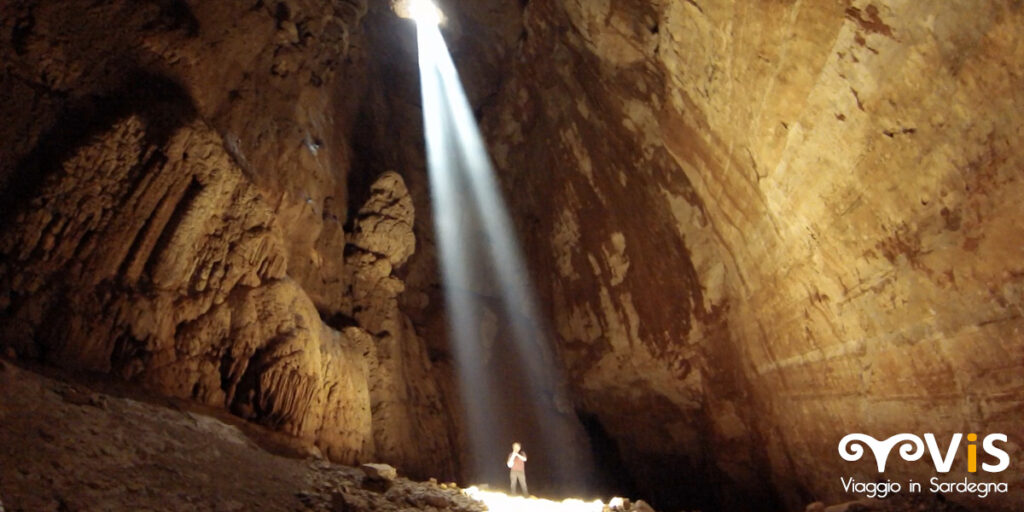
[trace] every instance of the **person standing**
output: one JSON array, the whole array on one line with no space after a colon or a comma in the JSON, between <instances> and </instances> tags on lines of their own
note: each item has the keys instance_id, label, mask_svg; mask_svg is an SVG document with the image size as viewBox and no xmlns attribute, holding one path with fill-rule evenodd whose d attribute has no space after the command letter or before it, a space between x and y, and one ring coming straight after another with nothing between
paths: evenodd
<instances>
[{"instance_id":1,"label":"person standing","mask_svg":"<svg viewBox=\"0 0 1024 512\"><path fill-rule=\"evenodd\" d=\"M527 459L525 451L521 450L521 444L515 441L512 446L512 451L509 456L507 461L507 465L510 470L510 480L511 494L516 494L516 487L517 481L521 488L524 496L529 496L525 474L525 463Z\"/></svg>"}]
</instances>

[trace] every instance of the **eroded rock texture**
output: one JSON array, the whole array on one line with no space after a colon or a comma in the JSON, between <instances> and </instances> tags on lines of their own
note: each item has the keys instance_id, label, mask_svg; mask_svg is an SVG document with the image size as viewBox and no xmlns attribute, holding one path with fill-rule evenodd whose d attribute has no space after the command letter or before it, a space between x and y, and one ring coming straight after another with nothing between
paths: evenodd
<instances>
[{"instance_id":1,"label":"eroded rock texture","mask_svg":"<svg viewBox=\"0 0 1024 512\"><path fill-rule=\"evenodd\" d=\"M358 169L372 185L371 196L346 234L353 123L362 91L366 54L356 43L368 5L356 0L330 2L9 2L0 8L0 27L10 43L0 45L0 111L6 122L0 130L0 171L4 224L0 235L1 343L20 356L38 358L60 366L114 374L163 393L229 409L238 415L313 442L325 455L342 462L384 459L412 475L454 477L455 459L444 402L423 342L396 302L405 285L392 274L416 251L412 202L401 177L380 169Z\"/></svg>"},{"instance_id":2,"label":"eroded rock texture","mask_svg":"<svg viewBox=\"0 0 1024 512\"><path fill-rule=\"evenodd\" d=\"M769 506L774 493L791 509L817 496L840 502L839 475L878 477L870 462L849 465L834 455L840 437L859 430L882 438L900 432L998 431L1020 440L1024 359L1021 202L1023 153L1014 146L1024 124L1022 23L1024 14L1016 2L752 2L563 0L528 4L525 38L509 80L484 114L495 158L515 196L520 229L557 329L558 343L582 410L612 438L637 484L665 503L747 509L752 502ZM886 477L929 477L935 470L926 463L896 465ZM989 498L986 504L1018 508L1020 495ZM1019 483L1019 471L987 477ZM948 477L962 477L966 469L961 460ZM1021 459L1021 447L1010 443L1010 458Z\"/></svg>"}]
</instances>

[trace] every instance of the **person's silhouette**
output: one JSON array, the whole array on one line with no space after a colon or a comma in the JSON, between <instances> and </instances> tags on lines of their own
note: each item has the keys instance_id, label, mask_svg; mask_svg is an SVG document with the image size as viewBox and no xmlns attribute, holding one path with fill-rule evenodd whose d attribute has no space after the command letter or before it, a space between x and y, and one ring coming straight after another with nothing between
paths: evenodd
<instances>
[{"instance_id":1,"label":"person's silhouette","mask_svg":"<svg viewBox=\"0 0 1024 512\"><path fill-rule=\"evenodd\" d=\"M510 480L511 494L516 494L516 487L517 481L524 495L529 497L525 474L525 463L527 459L525 452L521 448L520 443L514 442L512 446L512 451L509 456L507 462L507 466L510 470Z\"/></svg>"}]
</instances>

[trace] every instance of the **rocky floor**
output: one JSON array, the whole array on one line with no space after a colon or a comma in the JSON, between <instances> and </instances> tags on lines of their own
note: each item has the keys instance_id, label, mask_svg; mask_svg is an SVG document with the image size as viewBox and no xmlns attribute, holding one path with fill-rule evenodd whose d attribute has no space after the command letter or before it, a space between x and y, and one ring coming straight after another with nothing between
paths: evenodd
<instances>
[{"instance_id":1,"label":"rocky floor","mask_svg":"<svg viewBox=\"0 0 1024 512\"><path fill-rule=\"evenodd\" d=\"M305 448L212 411L196 411L178 403L118 393L109 389L98 391L31 372L0 359L0 500L5 511L177 510L202 511L281 510L433 510L478 511L484 508L453 486L414 482L398 477L386 491L362 489L363 470L331 464L313 457L299 458Z\"/></svg>"},{"instance_id":2,"label":"rocky floor","mask_svg":"<svg viewBox=\"0 0 1024 512\"><path fill-rule=\"evenodd\" d=\"M585 512L611 510L602 503L571 500L556 502L535 498L514 498L477 488L459 489L454 483L416 482L396 475L388 465L356 468L326 462L313 446L245 422L222 411L145 394L132 387L77 374L70 380L45 368L26 368L0 358L0 512L157 511L330 511L335 512L402 511L502 512L526 510L540 512ZM641 500L615 510L654 512Z\"/></svg>"},{"instance_id":3,"label":"rocky floor","mask_svg":"<svg viewBox=\"0 0 1024 512\"><path fill-rule=\"evenodd\" d=\"M351 512L412 510L482 512L628 510L632 512L654 512L642 501L611 508L598 502L553 502L532 498L527 500L435 482L415 482L402 477L367 484L366 470L333 464L320 458L313 447L244 422L221 411L202 409L190 404L145 395L124 386L75 377L74 382L28 370L0 358L0 512L134 511L239 511L258 510ZM857 501L836 505L810 504L809 512L916 511L965 512L965 508L931 496L883 501Z\"/></svg>"}]
</instances>

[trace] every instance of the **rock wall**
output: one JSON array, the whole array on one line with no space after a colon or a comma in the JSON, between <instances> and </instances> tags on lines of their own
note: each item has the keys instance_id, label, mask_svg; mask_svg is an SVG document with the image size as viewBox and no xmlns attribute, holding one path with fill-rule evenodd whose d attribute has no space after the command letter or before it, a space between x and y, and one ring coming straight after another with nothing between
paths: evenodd
<instances>
[{"instance_id":1,"label":"rock wall","mask_svg":"<svg viewBox=\"0 0 1024 512\"><path fill-rule=\"evenodd\" d=\"M1002 432L1021 440L1024 273L1020 200L1024 154L1013 145L1024 124L1021 25L1024 15L1016 2L752 2L563 0L528 4L522 47L503 89L484 110L483 118L536 274L557 329L558 345L578 397L577 406L596 431L604 431L639 486L664 507L798 507L812 500L843 501L839 476L878 477L870 461L848 464L835 455L838 440L849 432L865 432L882 438L900 432ZM893 466L888 478L929 478L935 470L926 462ZM1007 444L1015 469L985 478L1020 483L1020 443ZM985 499L988 506L1019 509L1020 493ZM964 478L963 456L947 478Z\"/></svg>"},{"instance_id":2,"label":"rock wall","mask_svg":"<svg viewBox=\"0 0 1024 512\"><path fill-rule=\"evenodd\" d=\"M394 274L415 250L413 207L402 179L383 168L352 168L353 127L364 93L368 50L360 45L366 3L357 0L264 2L193 2L162 0L139 2L14 2L0 6L0 111L7 122L0 129L0 191L4 204L0 251L0 344L20 357L38 358L59 366L113 374L162 393L227 408L238 415L313 442L325 455L344 463L382 459L412 475L454 478L457 458L448 433L456 428L440 411L447 407L423 341L396 303L405 286ZM356 219L348 219L351 175L373 186Z\"/></svg>"}]
</instances>

